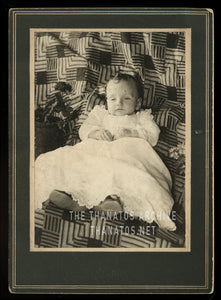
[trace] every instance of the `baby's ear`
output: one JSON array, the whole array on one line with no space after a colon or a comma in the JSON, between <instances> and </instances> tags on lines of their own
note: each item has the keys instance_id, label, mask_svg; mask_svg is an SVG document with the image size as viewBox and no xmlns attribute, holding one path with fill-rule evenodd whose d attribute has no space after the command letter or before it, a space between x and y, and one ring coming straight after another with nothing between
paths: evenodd
<instances>
[{"instance_id":1,"label":"baby's ear","mask_svg":"<svg viewBox=\"0 0 221 300\"><path fill-rule=\"evenodd\" d=\"M142 98L138 98L137 101L136 106L136 110L139 110L141 108L142 102Z\"/></svg>"}]
</instances>

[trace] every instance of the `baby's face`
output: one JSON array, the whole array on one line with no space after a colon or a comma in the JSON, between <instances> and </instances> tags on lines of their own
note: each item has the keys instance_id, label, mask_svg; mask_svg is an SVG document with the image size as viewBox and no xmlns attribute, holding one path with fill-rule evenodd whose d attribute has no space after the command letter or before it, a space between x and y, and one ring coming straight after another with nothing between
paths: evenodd
<instances>
[{"instance_id":1,"label":"baby's face","mask_svg":"<svg viewBox=\"0 0 221 300\"><path fill-rule=\"evenodd\" d=\"M107 100L108 110L111 115L120 116L133 114L134 112L140 108L141 104L141 100L138 96L138 91L137 93L136 85L133 80L126 81L124 80L117 81L111 80L107 85L107 90L106 88L107 96Z\"/></svg>"}]
</instances>

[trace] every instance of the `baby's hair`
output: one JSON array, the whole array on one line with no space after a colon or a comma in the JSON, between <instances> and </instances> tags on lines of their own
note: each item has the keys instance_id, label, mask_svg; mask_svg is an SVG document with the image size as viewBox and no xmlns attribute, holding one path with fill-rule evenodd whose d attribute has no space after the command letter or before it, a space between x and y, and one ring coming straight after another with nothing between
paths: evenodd
<instances>
[{"instance_id":1,"label":"baby's hair","mask_svg":"<svg viewBox=\"0 0 221 300\"><path fill-rule=\"evenodd\" d=\"M144 90L142 81L138 73L135 73L137 74L133 76L129 74L123 73L118 72L114 77L109 80L112 81L118 81L118 82L122 80L129 81L129 80L133 80L135 84L137 89L138 95L139 98L143 99L144 94Z\"/></svg>"}]
</instances>

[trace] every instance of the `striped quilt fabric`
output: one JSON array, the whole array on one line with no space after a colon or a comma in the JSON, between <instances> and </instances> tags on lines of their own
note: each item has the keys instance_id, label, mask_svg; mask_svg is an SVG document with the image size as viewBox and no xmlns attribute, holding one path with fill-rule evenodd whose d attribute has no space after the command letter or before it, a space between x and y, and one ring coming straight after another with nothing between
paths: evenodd
<instances>
[{"instance_id":1,"label":"striped quilt fabric","mask_svg":"<svg viewBox=\"0 0 221 300\"><path fill-rule=\"evenodd\" d=\"M185 243L184 236L180 233L168 232L157 227L156 224L149 224L142 220L133 219L134 220L116 215L112 217L92 214L92 211L81 214L83 212L75 212L74 217L72 212L55 207L53 204L49 204L46 208L36 211L35 216L35 247L38 248L94 248L166 248L183 247Z\"/></svg>"}]
</instances>

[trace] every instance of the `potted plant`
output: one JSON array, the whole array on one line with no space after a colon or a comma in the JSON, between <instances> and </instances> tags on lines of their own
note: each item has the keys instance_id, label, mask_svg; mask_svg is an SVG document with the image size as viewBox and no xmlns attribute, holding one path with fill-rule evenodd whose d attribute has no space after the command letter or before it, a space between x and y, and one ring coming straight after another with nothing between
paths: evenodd
<instances>
[{"instance_id":1,"label":"potted plant","mask_svg":"<svg viewBox=\"0 0 221 300\"><path fill-rule=\"evenodd\" d=\"M175 160L176 160L176 170L175 170L177 174L185 176L185 145L184 143L180 143L176 146L178 147L173 147L169 149L169 154L167 155Z\"/></svg>"},{"instance_id":2,"label":"potted plant","mask_svg":"<svg viewBox=\"0 0 221 300\"><path fill-rule=\"evenodd\" d=\"M42 153L48 152L65 145L69 135L72 133L75 123L74 119L75 119L77 115L77 111L70 106L72 86L65 82L58 82L55 86L54 91L48 96L48 100L47 104L43 107L38 107L35 111L35 158Z\"/></svg>"}]
</instances>

